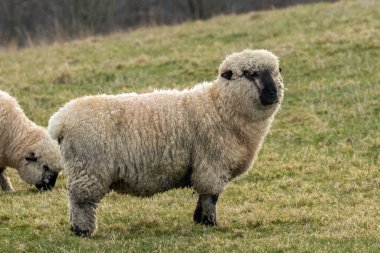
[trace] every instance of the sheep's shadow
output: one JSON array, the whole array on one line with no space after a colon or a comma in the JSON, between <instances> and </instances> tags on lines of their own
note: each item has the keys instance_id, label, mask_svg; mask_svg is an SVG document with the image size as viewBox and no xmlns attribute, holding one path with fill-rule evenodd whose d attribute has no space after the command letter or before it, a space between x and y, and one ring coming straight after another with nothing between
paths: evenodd
<instances>
[{"instance_id":1,"label":"sheep's shadow","mask_svg":"<svg viewBox=\"0 0 380 253\"><path fill-rule=\"evenodd\" d=\"M48 190L46 191L37 189L37 188L30 188L21 190L14 189L16 190L12 192L6 191L4 191L0 190L0 196L3 195L23 197L26 196L24 197L32 196L40 194L45 194L56 191L57 190Z\"/></svg>"},{"instance_id":2,"label":"sheep's shadow","mask_svg":"<svg viewBox=\"0 0 380 253\"><path fill-rule=\"evenodd\" d=\"M166 225L162 224L158 225L152 222L141 220L139 221L133 221L122 223L116 222L115 224L111 224L98 228L98 231L91 238L98 240L102 240L109 239L111 235L111 237L117 240L123 240L142 239L147 237L147 236L159 239L170 237L179 237L189 238L203 236L208 235L211 233L220 233L231 232L233 228L229 228L224 226L216 226L212 227L188 222L181 224Z\"/></svg>"}]
</instances>

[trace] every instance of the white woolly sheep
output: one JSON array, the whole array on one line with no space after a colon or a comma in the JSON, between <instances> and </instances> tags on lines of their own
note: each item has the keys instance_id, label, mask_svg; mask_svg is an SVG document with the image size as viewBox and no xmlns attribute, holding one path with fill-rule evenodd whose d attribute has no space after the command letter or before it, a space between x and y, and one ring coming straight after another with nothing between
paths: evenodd
<instances>
[{"instance_id":1,"label":"white woolly sheep","mask_svg":"<svg viewBox=\"0 0 380 253\"><path fill-rule=\"evenodd\" d=\"M44 128L38 126L29 120L25 115L16 100L5 92L0 91L0 182L0 186L3 191L14 191L9 179L4 172L7 166L16 168L22 180L29 184L35 184L38 189L53 189L56 179L60 170L62 170L60 150L57 142L52 139Z\"/></svg>"},{"instance_id":2,"label":"white woolly sheep","mask_svg":"<svg viewBox=\"0 0 380 253\"><path fill-rule=\"evenodd\" d=\"M69 102L50 118L48 129L50 135L59 142L65 167L68 174L68 188L71 229L75 234L84 236L93 234L96 228L96 217L95 210L97 203L111 190L121 193L139 196L148 196L174 188L183 187L192 187L200 194L193 218L195 222L207 225L216 225L216 201L229 181L245 172L252 164L279 108L283 97L283 85L277 56L265 50L246 50L229 56L220 65L218 78L213 82L200 84L189 90L179 91L168 90L139 95L135 94L103 95L82 97Z\"/></svg>"}]
</instances>

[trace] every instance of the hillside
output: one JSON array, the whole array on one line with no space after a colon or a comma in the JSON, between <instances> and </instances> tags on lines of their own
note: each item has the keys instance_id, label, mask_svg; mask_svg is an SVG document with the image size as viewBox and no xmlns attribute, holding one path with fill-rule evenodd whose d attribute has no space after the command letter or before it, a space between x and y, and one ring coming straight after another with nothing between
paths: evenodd
<instances>
[{"instance_id":1,"label":"hillside","mask_svg":"<svg viewBox=\"0 0 380 253\"><path fill-rule=\"evenodd\" d=\"M36 47L16 51L0 50L0 89L8 92L17 98L28 116L37 123L46 126L50 115L70 99L88 94L131 92L149 92L155 89L192 87L196 83L215 78L218 66L226 55L247 48L266 48L280 56L284 80L287 87L284 104L253 168L244 176L229 184L218 204L219 228L206 228L192 223L192 215L197 199L191 190L175 190L143 199L112 193L103 200L98 209L99 230L93 238L76 238L70 234L68 220L65 175L60 176L57 187L52 192L42 193L21 182L14 170L9 174L17 193L0 195L0 252L26 251L31 252L177 252L380 252L380 123L380 2L373 0L346 1L335 3L323 3L231 16L221 16L208 20L167 27L144 28L128 33L123 33L43 47Z\"/></svg>"}]
</instances>

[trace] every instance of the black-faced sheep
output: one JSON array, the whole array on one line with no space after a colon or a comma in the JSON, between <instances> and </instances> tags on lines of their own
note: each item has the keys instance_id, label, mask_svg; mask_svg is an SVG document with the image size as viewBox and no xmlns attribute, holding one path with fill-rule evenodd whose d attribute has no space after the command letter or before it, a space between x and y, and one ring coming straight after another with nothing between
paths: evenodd
<instances>
[{"instance_id":1,"label":"black-faced sheep","mask_svg":"<svg viewBox=\"0 0 380 253\"><path fill-rule=\"evenodd\" d=\"M16 168L22 180L29 184L35 184L38 189L53 189L59 171L63 169L59 147L56 141L52 139L44 128L38 126L29 120L25 115L16 100L5 92L0 91L0 182L0 186L3 191L13 191L13 187L5 173L6 166Z\"/></svg>"},{"instance_id":2,"label":"black-faced sheep","mask_svg":"<svg viewBox=\"0 0 380 253\"><path fill-rule=\"evenodd\" d=\"M189 90L179 91L168 90L139 95L135 94L103 95L82 97L69 102L50 118L48 130L52 137L60 143L65 168L69 174L68 187L71 228L76 235L90 235L96 230L96 222L95 209L97 204L110 190L137 196L148 196L174 188L191 186L200 194L193 218L195 222L207 225L216 225L216 204L219 195L230 180L243 173L251 166L264 138L268 131L283 98L283 84L277 57L266 50L246 50L230 55L224 60L219 69L219 75L215 81L198 85Z\"/></svg>"}]
</instances>

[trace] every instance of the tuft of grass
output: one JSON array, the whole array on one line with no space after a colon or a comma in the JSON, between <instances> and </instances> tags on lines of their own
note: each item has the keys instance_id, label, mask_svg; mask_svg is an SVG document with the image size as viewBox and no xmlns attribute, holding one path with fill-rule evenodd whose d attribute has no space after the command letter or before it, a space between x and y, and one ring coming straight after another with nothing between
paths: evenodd
<instances>
[{"instance_id":1,"label":"tuft of grass","mask_svg":"<svg viewBox=\"0 0 380 253\"><path fill-rule=\"evenodd\" d=\"M78 238L70 234L68 220L65 175L59 177L56 188L52 192L42 193L22 183L15 171L10 169L10 176L17 193L0 195L0 252L7 252L202 252L380 252L380 173L379 169L380 129L379 125L380 111L380 2L373 0L357 0L299 6L286 9L257 12L242 15L222 16L206 21L198 21L170 27L143 28L126 34L121 33L106 37L97 37L44 47L29 48L18 51L0 50L0 88L17 97L29 118L45 127L51 114L72 98L88 94L133 92L149 92L155 89L189 87L199 82L215 79L218 66L226 55L247 48L266 48L280 56L287 91L283 106L255 164L246 175L229 184L218 204L219 227L209 228L193 224L191 216L198 197L189 190L174 190L144 199L110 193L100 204L98 210L99 229L93 238Z\"/></svg>"}]
</instances>

